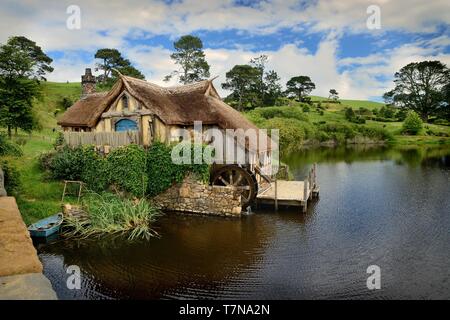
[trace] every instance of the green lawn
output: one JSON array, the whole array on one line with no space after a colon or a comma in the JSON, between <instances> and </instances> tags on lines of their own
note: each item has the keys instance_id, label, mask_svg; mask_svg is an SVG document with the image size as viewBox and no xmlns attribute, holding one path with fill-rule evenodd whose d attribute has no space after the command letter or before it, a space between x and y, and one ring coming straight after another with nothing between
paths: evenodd
<instances>
[{"instance_id":1,"label":"green lawn","mask_svg":"<svg viewBox=\"0 0 450 320\"><path fill-rule=\"evenodd\" d=\"M15 195L20 210L26 224L32 223L40 219L56 213L61 210L60 200L62 193L62 183L45 179L44 175L38 165L38 158L41 153L51 150L56 136L52 131L47 129L39 133L28 134L19 132L18 136L14 136L13 141L19 137L27 139L26 144L22 147L24 155L18 158L10 158L10 160L17 168L21 176L21 186L19 192Z\"/></svg>"},{"instance_id":2,"label":"green lawn","mask_svg":"<svg viewBox=\"0 0 450 320\"><path fill-rule=\"evenodd\" d=\"M34 109L43 128L43 131L35 131L31 135L19 131L17 136L13 135L13 140L20 138L26 140L26 144L22 148L24 152L23 156L19 158L9 158L15 164L21 175L21 190L16 194L16 199L25 222L28 224L47 216L59 212L61 208L60 202L63 188L63 183L45 179L43 172L38 168L38 161L39 155L52 149L57 133L52 130L57 127L57 119L62 113L55 115L56 108L60 108L57 103L65 97L74 102L80 98L81 90L80 82L70 83L42 82L42 94L40 98L35 101Z\"/></svg>"}]
</instances>

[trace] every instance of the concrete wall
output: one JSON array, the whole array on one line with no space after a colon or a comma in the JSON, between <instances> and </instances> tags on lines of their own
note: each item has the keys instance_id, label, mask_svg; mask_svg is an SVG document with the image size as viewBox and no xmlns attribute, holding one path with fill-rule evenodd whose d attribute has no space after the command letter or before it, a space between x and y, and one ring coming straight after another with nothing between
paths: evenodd
<instances>
[{"instance_id":1,"label":"concrete wall","mask_svg":"<svg viewBox=\"0 0 450 320\"><path fill-rule=\"evenodd\" d=\"M0 300L21 299L57 299L56 294L53 290L50 282L42 273L43 268L33 244L26 226L22 219L14 197L0 197Z\"/></svg>"}]
</instances>

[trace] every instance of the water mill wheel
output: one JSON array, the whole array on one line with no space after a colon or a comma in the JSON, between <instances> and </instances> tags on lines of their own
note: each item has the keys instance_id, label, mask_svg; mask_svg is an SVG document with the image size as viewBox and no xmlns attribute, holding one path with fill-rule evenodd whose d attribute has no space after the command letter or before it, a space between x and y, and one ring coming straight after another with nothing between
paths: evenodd
<instances>
[{"instance_id":1,"label":"water mill wheel","mask_svg":"<svg viewBox=\"0 0 450 320\"><path fill-rule=\"evenodd\" d=\"M212 179L211 178L212 185L223 186L232 186L240 192L241 196L241 203L244 208L248 205L252 203L256 196L258 191L258 186L255 175L251 172L245 168L235 165L225 165L227 166L220 167L213 171L211 175Z\"/></svg>"}]
</instances>

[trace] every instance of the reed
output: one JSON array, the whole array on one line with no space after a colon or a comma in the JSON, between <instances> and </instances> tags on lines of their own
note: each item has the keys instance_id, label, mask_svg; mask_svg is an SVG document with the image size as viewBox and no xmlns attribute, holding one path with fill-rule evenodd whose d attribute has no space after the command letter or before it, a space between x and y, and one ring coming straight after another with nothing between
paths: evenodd
<instances>
[{"instance_id":1,"label":"reed","mask_svg":"<svg viewBox=\"0 0 450 320\"><path fill-rule=\"evenodd\" d=\"M89 218L84 220L76 218L67 217L65 221L70 230L68 235L82 237L100 236L103 234L127 234L130 240L141 238L148 239L158 235L156 231L152 229L152 224L160 214L160 211L155 208L145 199L137 199L135 200L123 198L115 194L105 192L100 194L90 192L83 197L83 206Z\"/></svg>"}]
</instances>

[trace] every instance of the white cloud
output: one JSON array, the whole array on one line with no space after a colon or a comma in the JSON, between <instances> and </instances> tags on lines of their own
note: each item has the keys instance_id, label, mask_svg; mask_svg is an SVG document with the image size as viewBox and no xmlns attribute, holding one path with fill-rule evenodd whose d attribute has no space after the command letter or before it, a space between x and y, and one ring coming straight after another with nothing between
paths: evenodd
<instances>
[{"instance_id":1,"label":"white cloud","mask_svg":"<svg viewBox=\"0 0 450 320\"><path fill-rule=\"evenodd\" d=\"M327 38L320 43L316 52L312 53L304 48L300 48L292 44L288 44L275 51L262 51L256 52L243 49L205 49L206 58L211 66L211 77L219 76L214 83L220 94L224 96L228 93L221 88L221 83L225 81L225 73L237 64L246 64L252 58L265 53L269 58L268 69L276 69L284 85L292 77L298 75L309 75L316 85L316 89L311 93L315 95L327 96L329 89L333 88L337 90L342 98L363 99L380 96L392 87L392 78L394 73L409 62L438 59L450 66L450 54L445 54L432 47L421 47L422 43L418 44L407 44L395 49L385 50L384 52L362 57L349 58L338 60L336 54L338 47L338 40L333 38ZM147 80L162 86L176 85L176 78L168 82L164 82L163 78L174 70L176 66L170 58L170 51L160 46L154 47L141 45L129 48L124 47L121 49L145 75ZM54 65L56 71L48 77L50 81L79 81L84 68L94 66L94 60L87 64L76 56L76 53L69 53L64 58L56 61ZM345 71L338 72L343 66Z\"/></svg>"},{"instance_id":2,"label":"white cloud","mask_svg":"<svg viewBox=\"0 0 450 320\"><path fill-rule=\"evenodd\" d=\"M299 5L299 1L287 0L264 1L254 7L237 7L232 0L197 1L193 0L177 1L170 5L161 1L119 0L98 1L86 0L77 0L76 4L80 6L82 15L82 30L67 30L66 25L66 7L73 3L65 0L56 2L24 0L3 0L0 15L0 43L13 35L24 35L34 40L47 51L60 49L65 55L54 62L55 72L48 77L55 81L78 81L85 67L94 65L94 61L85 62L76 52L80 51L93 53L99 47L116 47L141 70L145 73L147 79L158 84L169 85L161 80L176 67L169 57L170 52L161 46L129 45L126 39L141 39L157 34L169 35L172 39L193 31L235 29L249 33L269 34L288 27L298 33L321 32L329 36L319 43L317 51L313 53L302 47L302 41L297 41L293 44L286 44L277 50L255 52L250 44L237 46L233 49L205 49L207 59L211 66L211 76L220 76L215 82L218 89L224 94L219 84L224 81L226 72L236 64L248 63L251 58L266 53L270 58L268 67L277 70L284 84L290 77L301 74L309 75L318 87L312 94L327 95L329 88L336 88L342 97L364 99L368 97L381 95L391 84L390 80L380 81L376 77L390 78L399 68L412 61L438 58L449 64L449 55L443 49L450 44L450 38L446 35L366 56L337 60L339 37L348 32L369 32L389 38L389 30L403 30L409 32L432 32L440 25L448 25L450 18L447 1L437 0L424 2L419 0L376 0L316 1L306 6ZM381 31L371 31L366 28L367 6L377 3L381 9ZM339 72L343 68L347 71Z\"/></svg>"},{"instance_id":3,"label":"white cloud","mask_svg":"<svg viewBox=\"0 0 450 320\"><path fill-rule=\"evenodd\" d=\"M159 1L127 0L129 1L113 0L103 1L79 0L75 2L81 9L82 30L70 30L66 29L67 7L73 3L66 1L55 2L23 0L7 0L2 3L0 15L0 42L13 34L23 34L39 42L49 50L64 50L76 47L84 49L101 46L116 46L123 43L123 37L127 35L140 35L136 30L140 30L155 34L168 34L176 36L198 30L212 30L237 29L257 33L272 33L283 28L293 28L304 32L342 30L361 32L373 32L366 29L367 7L371 4L377 4L381 7L382 32L401 29L411 32L431 32L440 24L447 24L450 20L450 12L447 0L435 0L425 2L421 0L408 0L398 1L380 0L312 1L307 7L299 5L299 1L287 0L264 1L259 6L251 7L236 6L232 0L215 0L205 1L195 0L177 1L169 5ZM102 36L98 31L108 31L108 36Z\"/></svg>"}]
</instances>

